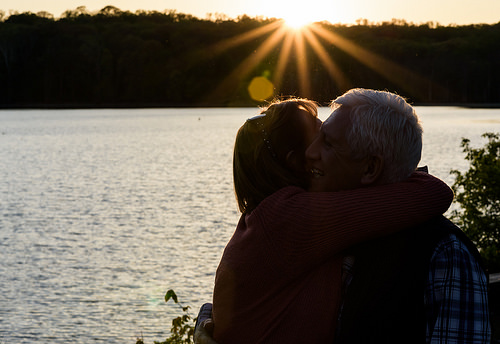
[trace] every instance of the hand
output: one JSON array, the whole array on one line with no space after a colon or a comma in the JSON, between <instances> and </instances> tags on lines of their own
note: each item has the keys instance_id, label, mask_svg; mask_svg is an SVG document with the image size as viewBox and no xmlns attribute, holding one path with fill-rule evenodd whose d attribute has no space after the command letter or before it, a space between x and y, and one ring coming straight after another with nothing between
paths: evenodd
<instances>
[{"instance_id":1,"label":"hand","mask_svg":"<svg viewBox=\"0 0 500 344\"><path fill-rule=\"evenodd\" d=\"M204 320L196 329L194 335L194 343L197 344L218 344L212 337L214 324L211 318Z\"/></svg>"}]
</instances>

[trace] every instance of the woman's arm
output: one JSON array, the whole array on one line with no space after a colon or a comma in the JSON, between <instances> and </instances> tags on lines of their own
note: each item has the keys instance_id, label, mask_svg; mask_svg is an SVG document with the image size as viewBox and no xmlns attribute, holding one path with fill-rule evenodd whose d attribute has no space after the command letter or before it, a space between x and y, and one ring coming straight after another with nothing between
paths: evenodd
<instances>
[{"instance_id":1,"label":"woman's arm","mask_svg":"<svg viewBox=\"0 0 500 344\"><path fill-rule=\"evenodd\" d=\"M441 180L423 172L416 172L403 182L346 191L318 193L306 192L300 188L288 187L281 190L264 200L247 218L248 226L253 221L259 221L272 248L279 250L291 259L305 257L321 261L358 243L411 227L444 213L452 202L453 194L450 188Z\"/></svg>"}]
</instances>

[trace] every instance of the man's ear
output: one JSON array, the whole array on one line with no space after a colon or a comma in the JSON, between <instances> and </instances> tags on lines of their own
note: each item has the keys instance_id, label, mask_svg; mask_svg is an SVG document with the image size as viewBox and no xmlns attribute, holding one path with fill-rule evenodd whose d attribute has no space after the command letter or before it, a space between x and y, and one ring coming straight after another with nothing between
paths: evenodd
<instances>
[{"instance_id":1,"label":"man's ear","mask_svg":"<svg viewBox=\"0 0 500 344\"><path fill-rule=\"evenodd\" d=\"M365 167L365 170L361 178L361 182L364 186L375 184L382 174L384 166L384 162L381 156L377 155L373 155L367 159L367 163Z\"/></svg>"}]
</instances>

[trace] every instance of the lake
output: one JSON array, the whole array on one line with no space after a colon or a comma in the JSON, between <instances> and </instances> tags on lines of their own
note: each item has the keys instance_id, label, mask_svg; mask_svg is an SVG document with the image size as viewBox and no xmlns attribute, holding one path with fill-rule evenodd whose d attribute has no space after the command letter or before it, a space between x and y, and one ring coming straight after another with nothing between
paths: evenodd
<instances>
[{"instance_id":1,"label":"lake","mask_svg":"<svg viewBox=\"0 0 500 344\"><path fill-rule=\"evenodd\" d=\"M0 299L0 343L135 343L136 337L143 336L146 343L163 340L168 336L172 318L182 313L172 304L163 302L167 289L175 289L182 305L191 305L191 314L196 315L200 304L211 300L214 273L223 250L234 229L239 217L232 187L232 148L236 131L245 120L259 111L255 108L202 109L0 110ZM461 137L469 137L473 146L481 146L487 141L480 137L485 132L500 132L500 109L471 109L451 107L416 107L425 131L422 165L428 165L431 172L451 185L454 181L449 169L467 170L468 164L460 147ZM320 108L320 118L327 118L330 109Z\"/></svg>"}]
</instances>

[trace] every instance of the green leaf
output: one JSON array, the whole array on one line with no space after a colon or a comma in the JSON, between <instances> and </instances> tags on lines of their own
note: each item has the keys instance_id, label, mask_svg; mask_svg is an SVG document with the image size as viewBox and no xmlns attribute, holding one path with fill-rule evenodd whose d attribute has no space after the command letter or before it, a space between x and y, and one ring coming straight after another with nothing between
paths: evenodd
<instances>
[{"instance_id":1,"label":"green leaf","mask_svg":"<svg viewBox=\"0 0 500 344\"><path fill-rule=\"evenodd\" d=\"M171 289L169 290L168 290L165 296L165 301L167 302L171 299L176 303L178 303L178 301L176 293Z\"/></svg>"}]
</instances>

